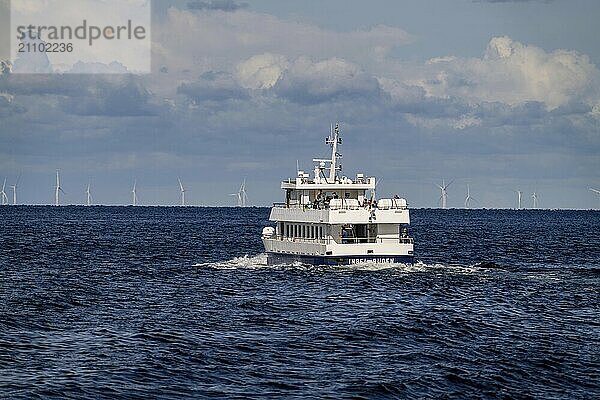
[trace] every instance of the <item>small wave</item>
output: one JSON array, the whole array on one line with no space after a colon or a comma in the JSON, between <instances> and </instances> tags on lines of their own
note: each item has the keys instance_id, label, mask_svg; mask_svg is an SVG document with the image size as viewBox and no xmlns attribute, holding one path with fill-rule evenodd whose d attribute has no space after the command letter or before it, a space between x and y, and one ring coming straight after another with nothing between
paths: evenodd
<instances>
[{"instance_id":1,"label":"small wave","mask_svg":"<svg viewBox=\"0 0 600 400\"><path fill-rule=\"evenodd\" d=\"M280 270L284 269L310 271L336 271L343 272L370 271L374 272L388 270L406 273L437 272L467 274L491 270L478 264L468 265L433 263L427 263L420 261L411 264L397 263L388 263L366 262L349 265L331 266L320 265L320 266L305 264L299 262L295 262L287 264L271 265L267 265L267 255L264 253L252 256L246 255L242 257L236 257L230 260L215 262L200 263L194 264L194 267L229 270L240 269L267 269Z\"/></svg>"},{"instance_id":2,"label":"small wave","mask_svg":"<svg viewBox=\"0 0 600 400\"><path fill-rule=\"evenodd\" d=\"M267 268L267 257L265 253L252 256L246 255L242 257L236 257L230 260L217 262L199 263L195 264L194 267L208 268L221 269L250 269Z\"/></svg>"},{"instance_id":3,"label":"small wave","mask_svg":"<svg viewBox=\"0 0 600 400\"><path fill-rule=\"evenodd\" d=\"M491 271L491 269L481 267L476 264L472 265L449 264L437 263L428 263L418 260L411 264L397 263L382 263L368 262L349 265L323 267L331 270L352 271L379 271L388 270L403 273L442 273L471 274Z\"/></svg>"}]
</instances>

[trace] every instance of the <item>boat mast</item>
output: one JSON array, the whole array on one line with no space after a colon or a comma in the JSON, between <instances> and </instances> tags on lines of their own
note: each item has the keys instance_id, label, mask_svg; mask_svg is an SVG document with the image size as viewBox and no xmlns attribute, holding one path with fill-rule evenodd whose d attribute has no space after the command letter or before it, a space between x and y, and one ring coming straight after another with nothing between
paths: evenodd
<instances>
[{"instance_id":1,"label":"boat mast","mask_svg":"<svg viewBox=\"0 0 600 400\"><path fill-rule=\"evenodd\" d=\"M339 136L339 125L337 122L334 129L330 128L330 137L326 141L326 143L331 145L332 149L331 161L330 170L330 174L329 179L331 183L336 183L336 173L338 169L341 169L341 166L337 168L337 159L342 157L337 151L337 146L342 143L341 139Z\"/></svg>"}]
</instances>

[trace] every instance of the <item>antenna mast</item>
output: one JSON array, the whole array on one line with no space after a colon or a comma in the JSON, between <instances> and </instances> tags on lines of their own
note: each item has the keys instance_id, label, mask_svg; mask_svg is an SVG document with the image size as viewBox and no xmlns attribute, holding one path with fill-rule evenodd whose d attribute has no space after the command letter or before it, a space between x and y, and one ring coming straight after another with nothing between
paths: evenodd
<instances>
[{"instance_id":1,"label":"antenna mast","mask_svg":"<svg viewBox=\"0 0 600 400\"><path fill-rule=\"evenodd\" d=\"M339 136L340 132L338 123L335 124L335 129L331 128L330 136L326 141L327 144L331 145L332 149L331 161L330 170L329 180L334 184L336 180L336 174L337 170L341 170L341 164L338 168L337 163L337 159L343 157L337 151L337 146L343 142Z\"/></svg>"}]
</instances>

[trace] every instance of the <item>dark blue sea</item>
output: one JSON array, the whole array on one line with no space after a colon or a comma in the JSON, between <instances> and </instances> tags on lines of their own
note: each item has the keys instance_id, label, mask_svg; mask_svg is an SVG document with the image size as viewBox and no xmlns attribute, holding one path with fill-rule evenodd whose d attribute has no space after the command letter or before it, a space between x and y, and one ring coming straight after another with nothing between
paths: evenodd
<instances>
[{"instance_id":1,"label":"dark blue sea","mask_svg":"<svg viewBox=\"0 0 600 400\"><path fill-rule=\"evenodd\" d=\"M0 207L0 397L65 399L194 398L237 399L257 398L338 399L387 398L600 399L600 211L484 210L412 210L412 226L417 264L408 266L366 264L344 269L298 265L267 267L259 236L270 211L265 208L51 207Z\"/></svg>"}]
</instances>

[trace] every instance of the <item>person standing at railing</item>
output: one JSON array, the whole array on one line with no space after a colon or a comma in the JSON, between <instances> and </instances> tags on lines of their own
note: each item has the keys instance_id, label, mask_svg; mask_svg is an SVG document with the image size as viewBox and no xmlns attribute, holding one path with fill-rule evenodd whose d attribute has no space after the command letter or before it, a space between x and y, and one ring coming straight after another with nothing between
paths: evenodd
<instances>
[{"instance_id":1,"label":"person standing at railing","mask_svg":"<svg viewBox=\"0 0 600 400\"><path fill-rule=\"evenodd\" d=\"M401 239L408 239L409 237L408 233L408 229L406 227L402 227L401 230ZM403 242L404 242L404 240L400 240Z\"/></svg>"},{"instance_id":2,"label":"person standing at railing","mask_svg":"<svg viewBox=\"0 0 600 400\"><path fill-rule=\"evenodd\" d=\"M315 207L313 208L322 208L323 206L324 200L322 191L320 190L317 195L315 199Z\"/></svg>"}]
</instances>

